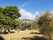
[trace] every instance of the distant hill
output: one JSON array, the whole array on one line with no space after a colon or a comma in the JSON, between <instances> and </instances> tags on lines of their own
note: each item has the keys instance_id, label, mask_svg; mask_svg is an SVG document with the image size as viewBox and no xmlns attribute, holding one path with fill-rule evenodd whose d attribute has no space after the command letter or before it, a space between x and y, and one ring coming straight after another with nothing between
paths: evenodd
<instances>
[{"instance_id":1,"label":"distant hill","mask_svg":"<svg viewBox=\"0 0 53 40\"><path fill-rule=\"evenodd\" d=\"M18 21L23 22L30 23L34 21L34 20L25 19L21 19Z\"/></svg>"}]
</instances>

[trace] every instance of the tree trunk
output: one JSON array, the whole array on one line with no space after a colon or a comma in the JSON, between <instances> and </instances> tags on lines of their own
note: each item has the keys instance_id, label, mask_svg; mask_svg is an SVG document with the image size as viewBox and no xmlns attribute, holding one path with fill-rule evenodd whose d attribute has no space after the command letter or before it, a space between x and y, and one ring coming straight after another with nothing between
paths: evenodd
<instances>
[{"instance_id":1,"label":"tree trunk","mask_svg":"<svg viewBox=\"0 0 53 40\"><path fill-rule=\"evenodd\" d=\"M8 33L10 33L10 30L8 30Z\"/></svg>"}]
</instances>

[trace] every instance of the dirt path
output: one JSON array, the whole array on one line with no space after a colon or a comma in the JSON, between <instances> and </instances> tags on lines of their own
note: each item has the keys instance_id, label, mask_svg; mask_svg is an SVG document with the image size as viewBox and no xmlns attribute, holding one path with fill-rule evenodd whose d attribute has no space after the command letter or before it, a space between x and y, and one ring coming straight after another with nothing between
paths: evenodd
<instances>
[{"instance_id":1,"label":"dirt path","mask_svg":"<svg viewBox=\"0 0 53 40\"><path fill-rule=\"evenodd\" d=\"M0 37L1 36L6 40L20 40L24 37L32 37L36 35L37 37L37 35L41 36L43 35L35 34L30 34L31 31L30 30L27 30L18 32L16 30L16 33L6 34L5 35L3 34L1 35L0 33Z\"/></svg>"}]
</instances>

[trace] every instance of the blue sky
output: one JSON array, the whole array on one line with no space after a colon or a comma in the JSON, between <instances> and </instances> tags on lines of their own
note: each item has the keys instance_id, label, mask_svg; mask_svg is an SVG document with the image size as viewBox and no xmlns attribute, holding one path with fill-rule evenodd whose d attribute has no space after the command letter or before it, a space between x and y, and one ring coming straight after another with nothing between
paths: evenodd
<instances>
[{"instance_id":1,"label":"blue sky","mask_svg":"<svg viewBox=\"0 0 53 40\"><path fill-rule=\"evenodd\" d=\"M0 7L11 6L17 6L19 9L20 10L22 11L23 10L28 13L28 12L32 14L33 15L39 12L40 13L47 11L53 11L53 0L0 0Z\"/></svg>"}]
</instances>

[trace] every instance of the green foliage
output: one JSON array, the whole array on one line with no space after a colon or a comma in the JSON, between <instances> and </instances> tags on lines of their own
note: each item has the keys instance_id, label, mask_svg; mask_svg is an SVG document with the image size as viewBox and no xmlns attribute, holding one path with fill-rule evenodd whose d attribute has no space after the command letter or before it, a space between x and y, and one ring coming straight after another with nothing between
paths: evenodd
<instances>
[{"instance_id":1,"label":"green foliage","mask_svg":"<svg viewBox=\"0 0 53 40\"><path fill-rule=\"evenodd\" d=\"M17 7L15 6L6 6L4 9L3 14L5 14L5 15L10 17L14 19L17 18L19 18L21 16Z\"/></svg>"},{"instance_id":2,"label":"green foliage","mask_svg":"<svg viewBox=\"0 0 53 40\"><path fill-rule=\"evenodd\" d=\"M38 29L38 25L36 20L32 22L32 26L31 29Z\"/></svg>"},{"instance_id":3,"label":"green foliage","mask_svg":"<svg viewBox=\"0 0 53 40\"><path fill-rule=\"evenodd\" d=\"M23 22L22 24L21 22L21 29L31 29L31 25L32 24Z\"/></svg>"},{"instance_id":4,"label":"green foliage","mask_svg":"<svg viewBox=\"0 0 53 40\"><path fill-rule=\"evenodd\" d=\"M19 24L20 23L16 20L14 19L18 19L21 15L19 12L18 8L15 6L7 6L3 8L0 7L0 28L3 28L7 30L7 29L16 28Z\"/></svg>"}]
</instances>

